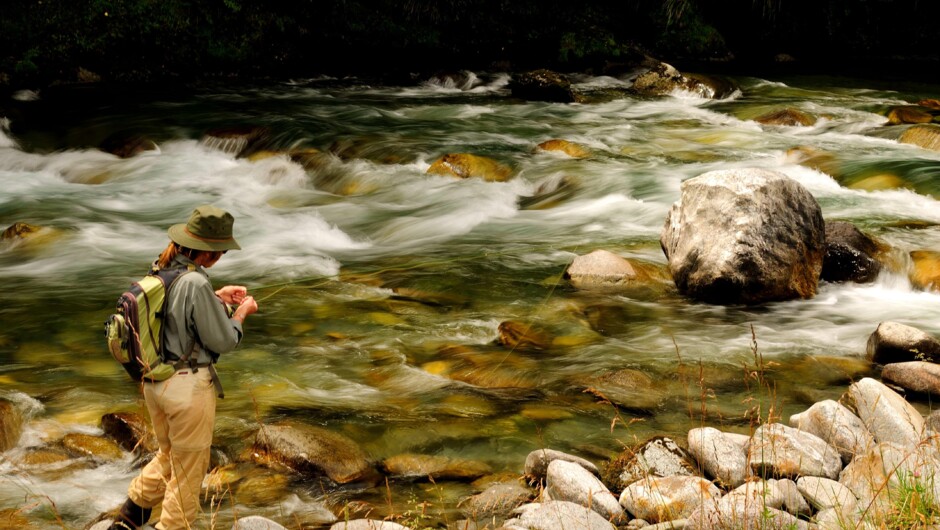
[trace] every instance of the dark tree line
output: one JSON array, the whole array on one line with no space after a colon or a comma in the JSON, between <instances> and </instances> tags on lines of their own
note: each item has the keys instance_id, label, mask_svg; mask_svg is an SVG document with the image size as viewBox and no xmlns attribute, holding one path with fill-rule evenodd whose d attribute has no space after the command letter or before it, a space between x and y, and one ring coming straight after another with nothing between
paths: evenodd
<instances>
[{"instance_id":1,"label":"dark tree line","mask_svg":"<svg viewBox=\"0 0 940 530\"><path fill-rule=\"evenodd\" d=\"M698 60L770 61L783 52L804 61L835 64L841 61L916 59L935 61L938 55L940 2L933 0L635 0L437 0L1 0L0 5L0 83L8 85L76 80L79 67L112 81L313 76L319 74L385 74L439 70L546 67L567 70L595 69L628 60L640 51L667 61Z\"/></svg>"}]
</instances>

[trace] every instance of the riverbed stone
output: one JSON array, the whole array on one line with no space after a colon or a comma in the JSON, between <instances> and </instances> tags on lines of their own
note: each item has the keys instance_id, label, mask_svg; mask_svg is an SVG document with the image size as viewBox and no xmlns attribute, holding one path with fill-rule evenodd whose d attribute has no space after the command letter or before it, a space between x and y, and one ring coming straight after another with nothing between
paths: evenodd
<instances>
[{"instance_id":1,"label":"riverbed stone","mask_svg":"<svg viewBox=\"0 0 940 530\"><path fill-rule=\"evenodd\" d=\"M482 462L436 455L408 454L401 454L384 459L381 464L383 471L391 477L419 480L444 481L472 481L493 472L488 464Z\"/></svg>"},{"instance_id":2,"label":"riverbed stone","mask_svg":"<svg viewBox=\"0 0 940 530\"><path fill-rule=\"evenodd\" d=\"M626 368L602 374L586 381L584 391L595 396L599 399L610 403L623 409L648 413L657 409L667 397L666 390L661 383L657 383L650 375L640 370L630 368Z\"/></svg>"},{"instance_id":3,"label":"riverbed stone","mask_svg":"<svg viewBox=\"0 0 940 530\"><path fill-rule=\"evenodd\" d=\"M815 435L827 442L838 451L844 464L848 464L856 454L866 451L874 442L873 437L859 417L846 407L834 400L825 400L816 403L804 412L792 415L789 421L790 426Z\"/></svg>"},{"instance_id":4,"label":"riverbed stone","mask_svg":"<svg viewBox=\"0 0 940 530\"><path fill-rule=\"evenodd\" d=\"M265 465L282 466L305 475L317 475L324 474L337 483L342 484L363 482L374 483L378 480L378 474L369 461L368 456L355 441L341 434L320 427L294 422L287 422L279 424L266 425L257 432L251 458L257 463Z\"/></svg>"},{"instance_id":5,"label":"riverbed stone","mask_svg":"<svg viewBox=\"0 0 940 530\"><path fill-rule=\"evenodd\" d=\"M664 522L687 517L696 508L703 503L716 501L721 495L721 489L702 477L685 476L647 477L631 484L620 494L619 503L633 516L654 523Z\"/></svg>"},{"instance_id":6,"label":"riverbed stone","mask_svg":"<svg viewBox=\"0 0 940 530\"><path fill-rule=\"evenodd\" d=\"M496 343L507 348L514 350L544 350L549 348L553 341L552 335L546 330L539 325L510 320L501 322L498 326Z\"/></svg>"},{"instance_id":7,"label":"riverbed stone","mask_svg":"<svg viewBox=\"0 0 940 530\"><path fill-rule=\"evenodd\" d=\"M885 366L881 375L884 382L896 385L913 392L920 394L940 395L940 365L931 362L917 361L892 363Z\"/></svg>"},{"instance_id":8,"label":"riverbed stone","mask_svg":"<svg viewBox=\"0 0 940 530\"><path fill-rule=\"evenodd\" d=\"M882 383L871 378L864 378L850 386L844 397L846 406L853 410L866 426L877 443L890 442L911 448L918 443L925 431L925 422L923 416L899 394Z\"/></svg>"},{"instance_id":9,"label":"riverbed stone","mask_svg":"<svg viewBox=\"0 0 940 530\"><path fill-rule=\"evenodd\" d=\"M580 180L576 177L569 175L562 175L560 176L551 176L538 183L530 195L520 196L517 200L520 209L527 210L538 210L547 209L556 206L566 199L572 197L580 185Z\"/></svg>"},{"instance_id":10,"label":"riverbed stone","mask_svg":"<svg viewBox=\"0 0 940 530\"><path fill-rule=\"evenodd\" d=\"M825 227L820 207L815 198L801 184L781 173L763 168L743 168L711 171L682 182L680 199L670 209L660 237L661 246L669 263L669 269L680 293L709 303L728 304L757 304L771 301L813 297L817 290L825 247Z\"/></svg>"},{"instance_id":11,"label":"riverbed stone","mask_svg":"<svg viewBox=\"0 0 940 530\"><path fill-rule=\"evenodd\" d=\"M876 329L869 337L866 347L867 358L874 363L886 365L892 363L914 361L923 361L936 362L940 361L940 341L929 334L917 328L896 322L886 321L880 323Z\"/></svg>"},{"instance_id":12,"label":"riverbed stone","mask_svg":"<svg viewBox=\"0 0 940 530\"><path fill-rule=\"evenodd\" d=\"M575 257L566 270L564 276L576 289L593 290L606 290L613 291L632 286L643 279L631 261L612 252L602 249L597 249L585 255Z\"/></svg>"},{"instance_id":13,"label":"riverbed stone","mask_svg":"<svg viewBox=\"0 0 940 530\"><path fill-rule=\"evenodd\" d=\"M503 522L502 529L507 530L615 530L615 526L598 513L587 507L572 502L552 500L546 502L526 504L515 510L516 516Z\"/></svg>"},{"instance_id":14,"label":"riverbed stone","mask_svg":"<svg viewBox=\"0 0 940 530\"><path fill-rule=\"evenodd\" d=\"M22 434L25 422L22 413L15 403L4 398L0 398L0 453L4 452L16 446Z\"/></svg>"},{"instance_id":15,"label":"riverbed stone","mask_svg":"<svg viewBox=\"0 0 940 530\"><path fill-rule=\"evenodd\" d=\"M825 227L826 247L820 279L831 282L845 282L868 283L874 281L881 270L881 264L875 257L881 250L882 246L851 223L840 221L827 221Z\"/></svg>"},{"instance_id":16,"label":"riverbed stone","mask_svg":"<svg viewBox=\"0 0 940 530\"><path fill-rule=\"evenodd\" d=\"M910 448L892 443L878 443L865 453L858 455L845 468L840 475L838 481L850 491L856 498L860 507L864 507L874 520L881 520L892 511L891 492L897 486L897 475L896 470L900 469L905 460L911 455Z\"/></svg>"},{"instance_id":17,"label":"riverbed stone","mask_svg":"<svg viewBox=\"0 0 940 530\"><path fill-rule=\"evenodd\" d=\"M704 469L706 475L716 480L718 484L726 488L734 488L744 483L750 473L747 450L751 438L747 435L723 432L713 427L703 427L690 429L687 436L689 451Z\"/></svg>"},{"instance_id":18,"label":"riverbed stone","mask_svg":"<svg viewBox=\"0 0 940 530\"><path fill-rule=\"evenodd\" d=\"M496 517L504 517L508 515L515 509L533 499L533 491L516 482L492 484L483 491L460 502L459 506L462 512L472 520L479 520Z\"/></svg>"},{"instance_id":19,"label":"riverbed stone","mask_svg":"<svg viewBox=\"0 0 940 530\"><path fill-rule=\"evenodd\" d=\"M287 530L285 527L264 517L255 515L239 518L233 525L231 530Z\"/></svg>"},{"instance_id":20,"label":"riverbed stone","mask_svg":"<svg viewBox=\"0 0 940 530\"><path fill-rule=\"evenodd\" d=\"M548 467L551 462L555 460L561 460L574 463L579 465L595 476L600 477L600 473L595 464L583 458L560 451L552 449L537 449L528 454L525 461L525 475L527 480L531 483L537 483L546 477Z\"/></svg>"},{"instance_id":21,"label":"riverbed stone","mask_svg":"<svg viewBox=\"0 0 940 530\"><path fill-rule=\"evenodd\" d=\"M616 254L608 250L598 249L581 256L577 256L571 263L565 271L564 278L568 280L574 288L586 291L611 292L619 292L647 288L654 289L669 281L668 274L648 264L637 262Z\"/></svg>"},{"instance_id":22,"label":"riverbed stone","mask_svg":"<svg viewBox=\"0 0 940 530\"><path fill-rule=\"evenodd\" d=\"M613 490L620 491L636 481L650 477L683 476L692 476L697 475L697 468L691 454L672 439L666 436L655 436L623 452L606 466L603 476L604 482Z\"/></svg>"},{"instance_id":23,"label":"riverbed stone","mask_svg":"<svg viewBox=\"0 0 940 530\"><path fill-rule=\"evenodd\" d=\"M501 182L509 180L513 175L513 169L490 158L468 153L448 153L435 160L428 169L426 173L457 177L462 179L473 178L479 178L488 182Z\"/></svg>"},{"instance_id":24,"label":"riverbed stone","mask_svg":"<svg viewBox=\"0 0 940 530\"><path fill-rule=\"evenodd\" d=\"M688 516L685 530L808 530L815 529L815 525L802 520L782 510L764 506L762 502L754 502L744 496L732 495L727 495L715 502L704 502L700 505Z\"/></svg>"},{"instance_id":25,"label":"riverbed stone","mask_svg":"<svg viewBox=\"0 0 940 530\"><path fill-rule=\"evenodd\" d=\"M791 107L787 107L766 113L754 118L754 121L766 125L791 126L811 126L816 122L816 118L805 112Z\"/></svg>"},{"instance_id":26,"label":"riverbed stone","mask_svg":"<svg viewBox=\"0 0 940 530\"><path fill-rule=\"evenodd\" d=\"M772 423L759 426L751 439L748 451L749 465L757 476L777 477L820 476L836 479L842 469L842 460L837 450L816 435L778 423Z\"/></svg>"},{"instance_id":27,"label":"riverbed stone","mask_svg":"<svg viewBox=\"0 0 940 530\"><path fill-rule=\"evenodd\" d=\"M149 151L158 151L159 149L155 142L141 134L119 132L108 136L98 145L102 151L113 154L121 158L130 158L138 154Z\"/></svg>"},{"instance_id":28,"label":"riverbed stone","mask_svg":"<svg viewBox=\"0 0 940 530\"><path fill-rule=\"evenodd\" d=\"M365 518L336 522L330 528L330 530L412 530L408 527L391 521L386 521L375 519L363 519Z\"/></svg>"},{"instance_id":29,"label":"riverbed stone","mask_svg":"<svg viewBox=\"0 0 940 530\"><path fill-rule=\"evenodd\" d=\"M234 493L234 498L238 503L253 506L267 506L276 504L279 500L289 494L290 477L284 474L267 470L260 471L256 471L239 481Z\"/></svg>"},{"instance_id":30,"label":"riverbed stone","mask_svg":"<svg viewBox=\"0 0 940 530\"><path fill-rule=\"evenodd\" d=\"M547 69L538 69L519 73L513 76L508 86L512 97L530 101L542 101L567 103L576 102L576 96L572 90L571 81L566 75Z\"/></svg>"},{"instance_id":31,"label":"riverbed stone","mask_svg":"<svg viewBox=\"0 0 940 530\"><path fill-rule=\"evenodd\" d=\"M929 124L918 124L912 126L902 133L898 141L901 143L912 144L929 150L940 151L940 126Z\"/></svg>"},{"instance_id":32,"label":"riverbed stone","mask_svg":"<svg viewBox=\"0 0 940 530\"><path fill-rule=\"evenodd\" d=\"M205 132L200 140L201 145L216 150L238 157L247 157L257 151L266 149L271 140L271 132L269 128L264 126L244 125L213 128Z\"/></svg>"},{"instance_id":33,"label":"riverbed stone","mask_svg":"<svg viewBox=\"0 0 940 530\"><path fill-rule=\"evenodd\" d=\"M804 477L800 477L796 482L797 487L803 496L815 509L820 510L841 506L850 507L854 507L857 503L857 498L846 486L837 481L821 477L815 477L808 476Z\"/></svg>"},{"instance_id":34,"label":"riverbed stone","mask_svg":"<svg viewBox=\"0 0 940 530\"><path fill-rule=\"evenodd\" d=\"M912 263L912 269L909 275L912 284L917 288L928 291L940 291L940 252L923 250L917 250L909 253Z\"/></svg>"},{"instance_id":35,"label":"riverbed stone","mask_svg":"<svg viewBox=\"0 0 940 530\"><path fill-rule=\"evenodd\" d=\"M597 477L578 464L561 460L554 460L548 466L546 476L546 486L543 492L544 500L568 501L584 506L588 506L608 520L626 522L622 507L617 498Z\"/></svg>"},{"instance_id":36,"label":"riverbed stone","mask_svg":"<svg viewBox=\"0 0 940 530\"><path fill-rule=\"evenodd\" d=\"M82 433L67 433L60 441L61 445L72 455L76 457L90 457L97 460L109 461L120 459L123 455L121 448L115 443L109 439L99 436L95 436Z\"/></svg>"},{"instance_id":37,"label":"riverbed stone","mask_svg":"<svg viewBox=\"0 0 940 530\"><path fill-rule=\"evenodd\" d=\"M704 98L713 99L720 99L730 96L737 88L736 84L725 78L695 74L684 74L668 63L658 63L636 77L631 88L633 92L647 96L657 96L670 95L677 91L688 92Z\"/></svg>"},{"instance_id":38,"label":"riverbed stone","mask_svg":"<svg viewBox=\"0 0 940 530\"><path fill-rule=\"evenodd\" d=\"M155 453L158 445L150 423L139 414L131 412L114 412L105 414L101 417L101 427L105 434L123 449L130 452L136 451L142 454Z\"/></svg>"},{"instance_id":39,"label":"riverbed stone","mask_svg":"<svg viewBox=\"0 0 940 530\"><path fill-rule=\"evenodd\" d=\"M575 158L584 158L590 156L591 152L587 147L577 143L561 139L552 139L541 142L537 146L538 150L564 153L569 156Z\"/></svg>"},{"instance_id":40,"label":"riverbed stone","mask_svg":"<svg viewBox=\"0 0 940 530\"><path fill-rule=\"evenodd\" d=\"M745 497L748 502L760 502L765 506L776 509L781 509L793 515L800 516L810 516L812 508L803 497L795 482L789 479L770 479L766 480L755 478L732 490L728 495L736 495Z\"/></svg>"},{"instance_id":41,"label":"riverbed stone","mask_svg":"<svg viewBox=\"0 0 940 530\"><path fill-rule=\"evenodd\" d=\"M932 113L926 108L916 105L893 106L887 111L888 124L892 125L909 124L917 124L930 123L933 119Z\"/></svg>"}]
</instances>

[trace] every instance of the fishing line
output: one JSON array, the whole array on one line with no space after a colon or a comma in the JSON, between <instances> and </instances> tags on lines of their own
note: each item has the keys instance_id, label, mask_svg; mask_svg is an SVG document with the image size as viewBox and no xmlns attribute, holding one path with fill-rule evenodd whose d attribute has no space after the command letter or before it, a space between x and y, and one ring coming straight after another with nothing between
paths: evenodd
<instances>
[{"instance_id":1,"label":"fishing line","mask_svg":"<svg viewBox=\"0 0 940 530\"><path fill-rule=\"evenodd\" d=\"M476 255L436 260L422 261L407 265L384 267L370 270L366 269L358 274L366 276L376 276L384 273L405 271L434 266L460 262L470 260L477 260L481 258L496 257L517 253L519 250L507 251L501 252L485 252ZM311 287L317 287L335 281L332 275L315 275L282 282L261 285L251 287L251 291L257 291L278 288L273 292L255 300L260 302L271 298L288 287L299 284L320 280L326 280L319 284L312 285ZM558 250L553 247L545 247L532 249L530 246L526 251L549 250ZM557 281L552 289L557 285Z\"/></svg>"}]
</instances>

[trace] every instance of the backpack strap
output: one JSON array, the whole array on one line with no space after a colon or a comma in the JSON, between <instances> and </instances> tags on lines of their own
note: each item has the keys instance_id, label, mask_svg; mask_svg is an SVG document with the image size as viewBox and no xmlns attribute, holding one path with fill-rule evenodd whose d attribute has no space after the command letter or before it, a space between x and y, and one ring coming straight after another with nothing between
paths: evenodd
<instances>
[{"instance_id":1,"label":"backpack strap","mask_svg":"<svg viewBox=\"0 0 940 530\"><path fill-rule=\"evenodd\" d=\"M177 361L171 365L176 370L189 367L193 373L197 373L200 367L205 367L209 370L213 384L220 399L224 398L224 393L220 380L212 362L205 364L197 364L196 359L193 355L196 347L196 343L200 342L197 334L192 348ZM163 312L167 311L169 300L169 290L179 277L188 272L195 271L196 269L195 265L189 264L186 268L180 267L173 269L162 271L167 274L164 278L166 285L167 295L164 300ZM161 337L161 350L160 354L163 358L162 346L165 344L165 337ZM155 268L152 273L159 274L162 270ZM165 333L166 327L164 326L160 333Z\"/></svg>"}]
</instances>

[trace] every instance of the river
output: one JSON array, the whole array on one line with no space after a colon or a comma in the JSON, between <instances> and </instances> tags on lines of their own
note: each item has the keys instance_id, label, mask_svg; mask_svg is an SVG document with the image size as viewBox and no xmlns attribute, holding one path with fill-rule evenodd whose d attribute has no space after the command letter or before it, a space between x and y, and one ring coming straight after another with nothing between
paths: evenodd
<instances>
[{"instance_id":1,"label":"river","mask_svg":"<svg viewBox=\"0 0 940 530\"><path fill-rule=\"evenodd\" d=\"M70 99L18 101L22 114L6 117L0 138L0 230L20 221L44 228L35 239L0 243L0 389L27 411L28 421L18 444L0 459L0 510L19 510L37 528L80 528L101 512L120 505L134 470L132 455L104 462L75 457L52 468L24 465L23 456L72 432L100 434L100 416L111 411L141 411L140 393L104 349L102 325L120 292L142 275L167 242L166 229L206 202L231 210L242 251L229 252L209 273L216 284L244 284L259 301L260 311L247 321L244 343L218 365L227 396L219 402L215 445L234 462L260 425L290 419L331 429L357 441L375 462L406 452L482 461L494 470L521 474L527 453L546 446L602 463L625 448L658 433L682 439L689 428L706 424L744 432L757 420L785 419L820 399L837 399L852 380L872 373L864 359L866 340L881 321L892 320L940 334L940 293L914 289L904 270L907 251L940 249L940 153L901 143L885 124L887 108L940 96L940 86L819 76L734 77L741 90L721 101L680 94L657 98L626 97L590 104L526 102L509 97L507 74L468 74L459 83L417 80L412 86L382 86L348 80L310 79L256 86L218 86L116 97L85 87ZM682 181L708 171L743 167L772 168L798 181L816 197L827 220L848 220L901 255L899 268L888 268L870 285L822 283L815 298L749 307L712 306L687 300L670 287L625 294L579 293L561 276L573 258L601 248L661 268L665 263L658 236ZM290 524L317 521L356 500L375 517L418 513L432 524L459 519L457 503L475 490L469 484L395 481L371 491L323 490L294 477L273 500L224 505L216 515L216 528L229 528L233 516L256 513ZM334 150L341 154L307 167L282 154L250 161L200 143L207 129L245 124L267 127L277 148ZM427 174L430 164L447 152L487 156L513 168L514 177L502 183ZM623 369L651 383L616 407L597 397L598 376ZM536 325L552 338L549 348L511 349L493 343L504 320ZM93 148L108 133L140 130L159 147L124 160ZM754 117L788 106L818 118L814 126L761 126ZM519 200L567 176L572 184L556 201L529 209ZM791 149L807 146L827 153L834 176L801 164ZM899 176L911 189L872 190L850 184L879 173ZM535 149L550 138L575 142L591 151L584 159ZM626 87L629 79L575 77L579 88Z\"/></svg>"}]
</instances>

